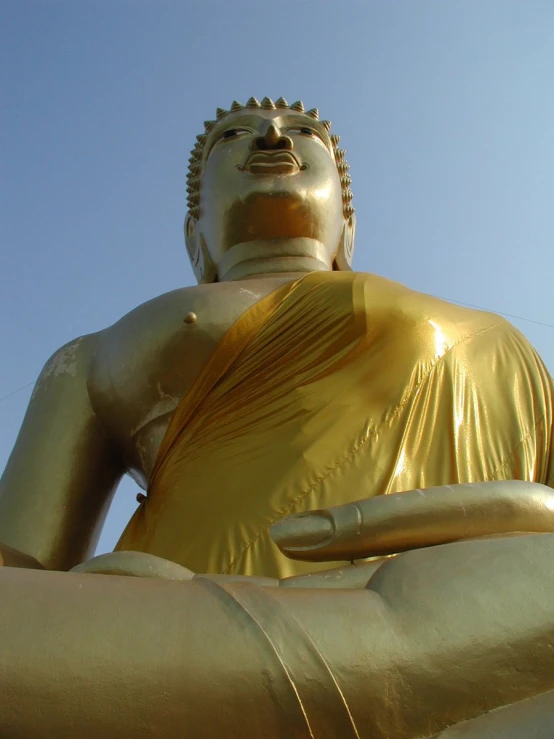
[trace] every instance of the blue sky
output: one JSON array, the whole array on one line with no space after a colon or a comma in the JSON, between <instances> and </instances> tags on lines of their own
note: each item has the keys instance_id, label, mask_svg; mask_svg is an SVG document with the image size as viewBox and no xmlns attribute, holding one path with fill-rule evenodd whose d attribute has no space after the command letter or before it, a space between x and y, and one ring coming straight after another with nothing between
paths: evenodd
<instances>
[{"instance_id":1,"label":"blue sky","mask_svg":"<svg viewBox=\"0 0 554 739\"><path fill-rule=\"evenodd\" d=\"M332 120L350 161L358 223L355 269L383 275L435 295L554 325L554 3L548 0L284 0L279 3L247 0L3 0L0 9L0 80L2 115L0 131L1 203L0 337L4 359L0 367L0 397L33 381L51 352L72 338L107 326L137 305L161 293L194 282L182 241L186 163L196 135L217 107L255 95L300 99ZM0 469L10 453L31 392L30 387L0 402ZM127 480L120 487L98 550L109 551L135 507L136 485ZM554 328L514 319L514 324L528 336L553 372L554 368Z\"/></svg>"}]
</instances>

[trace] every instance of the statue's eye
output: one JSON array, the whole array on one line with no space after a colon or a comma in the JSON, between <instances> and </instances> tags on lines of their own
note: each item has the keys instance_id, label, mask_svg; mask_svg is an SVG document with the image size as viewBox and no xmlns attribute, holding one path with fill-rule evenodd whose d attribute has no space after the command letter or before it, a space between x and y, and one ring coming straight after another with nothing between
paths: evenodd
<instances>
[{"instance_id":1,"label":"statue's eye","mask_svg":"<svg viewBox=\"0 0 554 739\"><path fill-rule=\"evenodd\" d=\"M288 129L288 133L295 133L302 134L306 136L310 136L314 138L321 139L320 135L314 130L310 128L306 127L293 127Z\"/></svg>"},{"instance_id":2,"label":"statue's eye","mask_svg":"<svg viewBox=\"0 0 554 739\"><path fill-rule=\"evenodd\" d=\"M245 129L241 128L237 128L233 129L229 129L223 132L219 138L219 140L228 140L236 138L244 134L249 133L249 131Z\"/></svg>"}]
</instances>

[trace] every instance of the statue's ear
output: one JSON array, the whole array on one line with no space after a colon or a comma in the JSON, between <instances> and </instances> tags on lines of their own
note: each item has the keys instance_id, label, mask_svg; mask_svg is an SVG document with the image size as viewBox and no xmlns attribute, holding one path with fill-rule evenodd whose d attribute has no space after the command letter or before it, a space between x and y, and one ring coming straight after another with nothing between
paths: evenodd
<instances>
[{"instance_id":1,"label":"statue's ear","mask_svg":"<svg viewBox=\"0 0 554 739\"><path fill-rule=\"evenodd\" d=\"M188 212L184 224L184 234L186 247L194 274L199 284L217 282L217 273L216 268L210 256L203 236L197 227L197 222Z\"/></svg>"},{"instance_id":2,"label":"statue's ear","mask_svg":"<svg viewBox=\"0 0 554 739\"><path fill-rule=\"evenodd\" d=\"M356 221L355 214L352 214L344 224L337 254L334 261L334 269L341 271L352 271L352 266Z\"/></svg>"}]
</instances>

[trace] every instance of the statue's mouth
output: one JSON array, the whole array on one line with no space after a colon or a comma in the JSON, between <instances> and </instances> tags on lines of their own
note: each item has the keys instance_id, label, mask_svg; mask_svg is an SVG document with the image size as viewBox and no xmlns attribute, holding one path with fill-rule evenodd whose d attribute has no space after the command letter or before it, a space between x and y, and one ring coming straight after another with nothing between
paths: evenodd
<instances>
[{"instance_id":1,"label":"statue's mouth","mask_svg":"<svg viewBox=\"0 0 554 739\"><path fill-rule=\"evenodd\" d=\"M299 171L301 167L295 155L289 151L280 150L275 152L263 151L254 152L248 159L244 167L244 171L253 174L260 175L292 174Z\"/></svg>"}]
</instances>

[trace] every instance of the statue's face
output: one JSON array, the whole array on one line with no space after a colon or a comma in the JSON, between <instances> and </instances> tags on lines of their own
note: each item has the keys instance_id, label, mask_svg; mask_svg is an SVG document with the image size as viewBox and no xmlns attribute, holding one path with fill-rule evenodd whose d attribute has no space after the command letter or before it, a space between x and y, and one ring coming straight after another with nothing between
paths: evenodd
<instances>
[{"instance_id":1,"label":"statue's face","mask_svg":"<svg viewBox=\"0 0 554 739\"><path fill-rule=\"evenodd\" d=\"M329 135L322 124L304 114L289 110L245 109L225 116L210 132L206 142L200 186L200 217L195 227L202 235L213 260L217 265L225 253L236 244L261 240L302 237L319 240L329 251L329 265L336 254L344 223L341 185Z\"/></svg>"}]
</instances>

